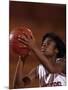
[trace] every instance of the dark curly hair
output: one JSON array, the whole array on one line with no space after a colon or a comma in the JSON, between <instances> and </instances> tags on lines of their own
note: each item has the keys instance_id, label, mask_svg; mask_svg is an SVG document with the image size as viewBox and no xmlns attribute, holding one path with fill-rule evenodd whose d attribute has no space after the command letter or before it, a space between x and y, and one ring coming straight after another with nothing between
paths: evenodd
<instances>
[{"instance_id":1,"label":"dark curly hair","mask_svg":"<svg viewBox=\"0 0 68 90\"><path fill-rule=\"evenodd\" d=\"M48 33L43 36L42 43L43 43L45 39L49 37L50 38L56 43L56 47L59 51L57 55L57 58L61 58L65 57L66 53L66 47L64 43L60 38L60 37L56 35L57 34L50 32L52 33Z\"/></svg>"}]
</instances>

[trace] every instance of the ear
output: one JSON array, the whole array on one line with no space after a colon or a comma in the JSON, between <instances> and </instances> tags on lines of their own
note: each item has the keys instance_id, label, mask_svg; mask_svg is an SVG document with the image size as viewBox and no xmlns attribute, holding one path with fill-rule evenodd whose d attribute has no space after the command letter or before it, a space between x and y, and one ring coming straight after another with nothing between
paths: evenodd
<instances>
[{"instance_id":1,"label":"ear","mask_svg":"<svg viewBox=\"0 0 68 90\"><path fill-rule=\"evenodd\" d=\"M59 53L59 51L56 47L55 52L58 53Z\"/></svg>"}]
</instances>

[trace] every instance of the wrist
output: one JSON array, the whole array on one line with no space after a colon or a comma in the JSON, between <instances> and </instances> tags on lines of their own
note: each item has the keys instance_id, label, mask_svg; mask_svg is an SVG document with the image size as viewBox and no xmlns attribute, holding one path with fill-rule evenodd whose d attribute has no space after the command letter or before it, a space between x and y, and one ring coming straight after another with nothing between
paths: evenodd
<instances>
[{"instance_id":1,"label":"wrist","mask_svg":"<svg viewBox=\"0 0 68 90\"><path fill-rule=\"evenodd\" d=\"M38 48L39 47L35 46L33 47L32 48L33 52L34 51L38 49Z\"/></svg>"},{"instance_id":2,"label":"wrist","mask_svg":"<svg viewBox=\"0 0 68 90\"><path fill-rule=\"evenodd\" d=\"M35 53L36 52L39 50L37 46L32 49Z\"/></svg>"}]
</instances>

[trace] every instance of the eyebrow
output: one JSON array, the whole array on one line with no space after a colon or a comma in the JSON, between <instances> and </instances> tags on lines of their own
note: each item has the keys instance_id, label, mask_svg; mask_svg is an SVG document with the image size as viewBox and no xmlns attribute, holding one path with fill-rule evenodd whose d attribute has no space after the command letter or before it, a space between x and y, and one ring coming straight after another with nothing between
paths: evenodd
<instances>
[{"instance_id":1,"label":"eyebrow","mask_svg":"<svg viewBox=\"0 0 68 90\"><path fill-rule=\"evenodd\" d=\"M48 42L50 41L54 41L51 39L49 39ZM42 44L46 42L45 39Z\"/></svg>"}]
</instances>

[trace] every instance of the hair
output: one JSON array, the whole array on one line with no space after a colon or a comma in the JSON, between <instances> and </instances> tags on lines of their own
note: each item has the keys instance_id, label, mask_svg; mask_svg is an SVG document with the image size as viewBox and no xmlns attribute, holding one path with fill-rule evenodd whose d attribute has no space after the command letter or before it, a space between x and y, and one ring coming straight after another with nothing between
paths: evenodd
<instances>
[{"instance_id":1,"label":"hair","mask_svg":"<svg viewBox=\"0 0 68 90\"><path fill-rule=\"evenodd\" d=\"M57 55L57 58L61 58L65 57L66 53L66 47L64 43L60 38L60 37L56 35L57 34L50 32L52 33L48 33L43 36L42 43L43 43L46 38L50 38L56 43L56 47L59 51Z\"/></svg>"}]
</instances>

